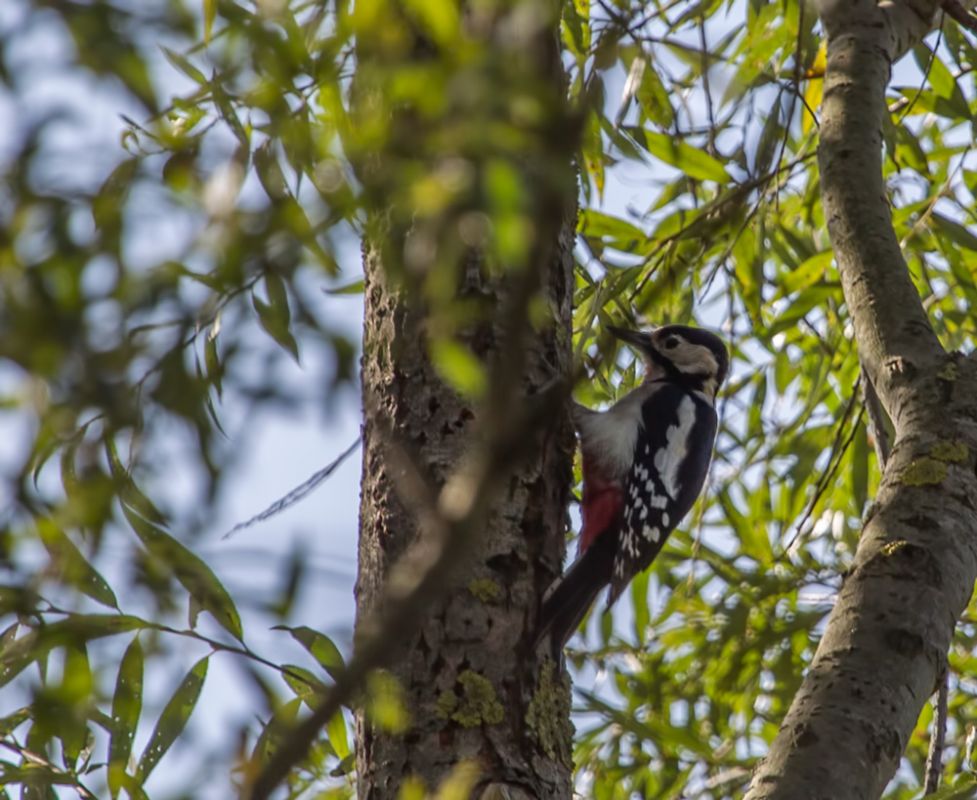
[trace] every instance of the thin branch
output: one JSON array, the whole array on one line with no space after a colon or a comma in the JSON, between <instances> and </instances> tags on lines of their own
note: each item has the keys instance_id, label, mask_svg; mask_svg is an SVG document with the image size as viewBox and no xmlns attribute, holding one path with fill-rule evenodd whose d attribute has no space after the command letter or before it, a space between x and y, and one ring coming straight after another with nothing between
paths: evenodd
<instances>
[{"instance_id":1,"label":"thin branch","mask_svg":"<svg viewBox=\"0 0 977 800\"><path fill-rule=\"evenodd\" d=\"M910 112L921 95L931 73L933 63L942 40L943 12L941 12L938 38L934 48L930 51L928 61L918 89L901 114L896 124L900 124Z\"/></svg>"},{"instance_id":2,"label":"thin branch","mask_svg":"<svg viewBox=\"0 0 977 800\"><path fill-rule=\"evenodd\" d=\"M716 122L714 110L714 103L709 79L708 46L706 35L706 18L704 12L700 19L699 30L699 35L701 51L701 70L704 94L705 94L709 127L709 131L706 148L708 153L713 156L717 156L716 143Z\"/></svg>"},{"instance_id":3,"label":"thin branch","mask_svg":"<svg viewBox=\"0 0 977 800\"><path fill-rule=\"evenodd\" d=\"M0 739L0 746L9 750L20 756L23 760L48 771L62 785L68 786L72 789L84 800L96 800L96 795L87 788L74 773L62 769L58 767L45 757L9 739Z\"/></svg>"},{"instance_id":4,"label":"thin branch","mask_svg":"<svg viewBox=\"0 0 977 800\"><path fill-rule=\"evenodd\" d=\"M885 411L882 407L872 382L863 369L862 374L862 385L865 405L872 430L876 453L880 469L884 470L889 458L891 449Z\"/></svg>"},{"instance_id":5,"label":"thin branch","mask_svg":"<svg viewBox=\"0 0 977 800\"><path fill-rule=\"evenodd\" d=\"M844 438L845 426L852 413L858 398L858 384L856 383L840 420L831 449L828 462L816 485L815 491L795 529L794 534L784 548L784 553L789 552L801 535L804 527L810 518L821 499L829 487L845 453L853 440L864 413L864 407L860 408L851 430Z\"/></svg>"},{"instance_id":6,"label":"thin branch","mask_svg":"<svg viewBox=\"0 0 977 800\"><path fill-rule=\"evenodd\" d=\"M936 712L933 719L933 732L931 736L930 745L924 772L925 776L924 795L934 794L938 790L942 771L942 759L945 746L945 740L948 709L948 670L944 670L936 701Z\"/></svg>"},{"instance_id":7,"label":"thin branch","mask_svg":"<svg viewBox=\"0 0 977 800\"><path fill-rule=\"evenodd\" d=\"M977 18L961 3L957 0L942 0L941 6L944 12L966 29L977 33Z\"/></svg>"},{"instance_id":8,"label":"thin branch","mask_svg":"<svg viewBox=\"0 0 977 800\"><path fill-rule=\"evenodd\" d=\"M265 509L247 520L237 524L222 536L222 540L226 540L239 531L243 530L278 514L297 503L321 485L359 446L361 439L357 437L348 448L329 464L316 472L305 481L274 502Z\"/></svg>"}]
</instances>

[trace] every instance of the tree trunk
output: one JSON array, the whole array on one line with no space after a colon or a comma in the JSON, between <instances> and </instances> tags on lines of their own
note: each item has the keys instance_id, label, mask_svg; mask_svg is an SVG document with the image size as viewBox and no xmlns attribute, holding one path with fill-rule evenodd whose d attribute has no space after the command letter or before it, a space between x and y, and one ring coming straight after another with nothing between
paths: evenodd
<instances>
[{"instance_id":1,"label":"tree trunk","mask_svg":"<svg viewBox=\"0 0 977 800\"><path fill-rule=\"evenodd\" d=\"M358 797L396 799L406 780L419 781L431 792L466 762L477 767L477 793L488 797L491 784L505 784L510 797L566 798L570 796L571 740L569 683L556 664L528 648L541 595L562 569L573 443L568 414L561 408L529 435L528 457L514 461L473 533L471 548L448 586L404 640L390 641L387 672L399 682L410 719L405 731L383 728L369 712L357 715ZM523 269L489 269L477 252L458 259L457 298L469 301L483 312L458 335L483 364L492 365L511 356L504 348L519 346L511 387L489 386L487 401L475 403L460 396L441 380L428 355L432 313L400 263L417 218L397 219L378 205L376 218L384 232L370 236L364 246L365 306L362 382L364 415L361 520L357 585L357 637L368 637L390 594L391 577L425 538L424 512L415 501L395 450L410 458L444 502L443 486L456 477L485 431L485 417L510 415L571 369L570 327L573 289L574 184L569 136L564 130L553 151L560 177L539 179L531 152L516 166L536 194L528 198L537 239ZM546 10L545 49L525 59L525 81L537 81L558 109L566 106L556 45L554 4L535 1L512 5ZM384 197L391 170L381 154L367 154L364 183L374 197ZM521 291L543 299L553 318L548 325L529 327ZM416 125L405 125L413 139L387 149L397 154L418 147ZM498 27L484 26L485 42L501 35ZM512 90L503 85L496 88L499 97ZM519 404L500 409L499 402Z\"/></svg>"},{"instance_id":2,"label":"tree trunk","mask_svg":"<svg viewBox=\"0 0 977 800\"><path fill-rule=\"evenodd\" d=\"M828 37L828 59L820 132L819 160L825 213L865 376L871 381L894 427L895 441L876 500L868 514L853 565L845 579L812 664L768 754L757 770L746 800L873 800L881 795L895 771L922 708L941 680L955 623L968 602L977 572L977 360L944 352L929 323L894 236L882 178L881 150L886 88L891 64L930 30L938 3L857 1L822 3L821 18Z\"/></svg>"}]
</instances>

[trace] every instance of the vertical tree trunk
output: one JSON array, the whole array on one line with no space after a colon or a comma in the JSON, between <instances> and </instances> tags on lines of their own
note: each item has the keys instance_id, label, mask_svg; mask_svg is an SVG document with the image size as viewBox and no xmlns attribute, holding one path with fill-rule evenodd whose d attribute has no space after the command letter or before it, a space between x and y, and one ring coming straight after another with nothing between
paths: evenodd
<instances>
[{"instance_id":1,"label":"vertical tree trunk","mask_svg":"<svg viewBox=\"0 0 977 800\"><path fill-rule=\"evenodd\" d=\"M552 662L529 651L529 640L542 593L562 568L573 442L568 416L561 410L536 432L530 457L516 464L498 492L475 539L474 550L441 601L431 606L417 633L395 643L389 670L403 689L411 723L402 733L382 729L365 713L356 719L359 798L395 798L407 779L418 779L432 791L462 762L474 762L479 772L477 795L493 784L506 783L510 797L566 798L570 796L571 742L568 683ZM415 292L390 277L403 266L392 262L403 255L409 222L391 224L378 203L377 215L386 230L364 246L365 307L362 385L365 417L356 624L361 635L384 597L393 567L417 542L423 526L390 457L390 429L405 445L439 490L471 450L481 408L462 398L443 382L430 362L428 340L431 318ZM551 324L525 329L517 398L536 395L557 377L569 375L574 221L572 163L568 153L559 164L558 190L540 190L526 203L533 209L538 263L530 263L530 281L552 314ZM487 269L475 253L458 265L458 296L490 311L460 333L462 339L485 365L497 361L511 326L512 297L526 287L525 269ZM564 94L556 48L554 4L534 1L520 4L546 10L549 49L525 59L532 76L562 107ZM529 151L525 163L514 163L532 187L529 171L540 169ZM384 155L369 156L374 176L385 174ZM416 127L407 126L415 140L401 143L400 153L417 146ZM489 43L501 35L496 29L485 36ZM497 88L499 98L510 90L504 85Z\"/></svg>"},{"instance_id":2,"label":"vertical tree trunk","mask_svg":"<svg viewBox=\"0 0 977 800\"><path fill-rule=\"evenodd\" d=\"M406 777L414 775L434 789L462 759L476 759L486 780L523 784L534 797L569 797L570 742L568 686L554 675L552 662L542 664L526 645L539 597L561 568L572 445L567 420L562 418L542 435L537 457L517 469L487 521L470 564L441 603L432 608L418 635L398 644L391 671L405 690L412 722L405 734L383 732L361 716L358 721L357 756L360 798L394 798ZM386 457L384 434L388 421L415 446L421 462L439 484L452 472L470 444L467 434L474 418L472 408L445 386L435 374L424 348L423 316L407 307L401 294L389 288L376 250L369 250L366 259L366 302L363 373L365 420L359 565L356 593L359 619L366 618L382 595L391 568L418 536L418 522L400 499ZM529 344L531 354L523 383L530 394L552 381L553 367L568 369L571 261L570 228L567 224L545 276L547 293L560 313L564 326L544 332ZM499 340L499 330L479 331L484 346L489 352ZM481 292L499 295L505 291L504 284L482 284Z\"/></svg>"}]
</instances>

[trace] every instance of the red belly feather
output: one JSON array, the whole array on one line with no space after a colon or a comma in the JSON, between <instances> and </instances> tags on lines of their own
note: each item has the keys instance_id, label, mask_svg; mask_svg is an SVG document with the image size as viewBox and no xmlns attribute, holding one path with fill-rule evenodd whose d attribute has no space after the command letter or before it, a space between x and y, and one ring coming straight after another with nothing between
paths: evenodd
<instances>
[{"instance_id":1,"label":"red belly feather","mask_svg":"<svg viewBox=\"0 0 977 800\"><path fill-rule=\"evenodd\" d=\"M578 554L582 554L598 537L612 526L618 515L623 502L623 491L617 483L608 482L596 477L595 472L585 460L583 466L584 479L583 498L581 510L583 524L578 546Z\"/></svg>"}]
</instances>

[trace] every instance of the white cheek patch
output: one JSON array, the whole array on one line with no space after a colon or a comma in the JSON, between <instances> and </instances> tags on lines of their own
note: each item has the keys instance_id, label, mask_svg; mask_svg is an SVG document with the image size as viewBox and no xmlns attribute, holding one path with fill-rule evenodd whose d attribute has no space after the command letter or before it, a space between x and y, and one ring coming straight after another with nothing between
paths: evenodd
<instances>
[{"instance_id":1,"label":"white cheek patch","mask_svg":"<svg viewBox=\"0 0 977 800\"><path fill-rule=\"evenodd\" d=\"M691 345L682 349L672 360L680 370L685 373L705 376L718 374L719 366L714 354L709 348L701 345Z\"/></svg>"}]
</instances>

